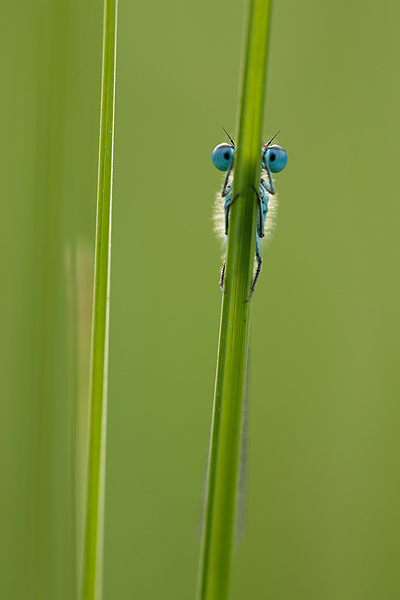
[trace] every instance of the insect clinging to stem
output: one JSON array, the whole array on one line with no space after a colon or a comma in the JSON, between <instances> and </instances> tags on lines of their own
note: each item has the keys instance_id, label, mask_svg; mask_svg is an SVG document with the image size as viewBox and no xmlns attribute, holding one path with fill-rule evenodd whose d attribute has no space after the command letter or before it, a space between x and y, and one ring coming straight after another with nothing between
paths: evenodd
<instances>
[{"instance_id":1,"label":"insect clinging to stem","mask_svg":"<svg viewBox=\"0 0 400 600\"><path fill-rule=\"evenodd\" d=\"M249 296L246 301L250 300L252 296L261 271L262 261L260 241L265 235L265 226L270 196L275 196L275 189L271 173L278 173L284 169L288 160L287 152L280 146L272 143L279 132L261 147L261 172L260 183L258 191L253 187L258 203L258 209L255 254L257 265ZM222 200L224 199L224 230L227 242L228 236L230 207L241 193L232 198L233 180L230 176L233 169L236 149L234 141L223 127L231 143L222 143L216 146L212 153L212 162L217 169L226 173L220 195ZM224 283L226 259L224 259L219 283L221 290L225 293Z\"/></svg>"}]
</instances>

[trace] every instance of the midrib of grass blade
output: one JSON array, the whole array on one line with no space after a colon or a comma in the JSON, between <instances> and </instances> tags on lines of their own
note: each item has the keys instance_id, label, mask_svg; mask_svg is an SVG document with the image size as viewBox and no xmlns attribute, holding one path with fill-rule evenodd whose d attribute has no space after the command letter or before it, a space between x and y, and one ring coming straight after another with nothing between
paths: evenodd
<instances>
[{"instance_id":1,"label":"midrib of grass blade","mask_svg":"<svg viewBox=\"0 0 400 600\"><path fill-rule=\"evenodd\" d=\"M245 302L249 296L254 262L257 210L257 200L253 186L258 190L260 174L261 151L264 113L268 46L271 2L267 0L249 0L247 39L242 79L241 100L233 191L232 197L239 196L232 206L230 216L225 283L226 292L223 296L213 413L207 478L205 515L203 526L197 600L224 600L228 599L230 572L236 519L242 426L249 337L250 302Z\"/></svg>"},{"instance_id":2,"label":"midrib of grass blade","mask_svg":"<svg viewBox=\"0 0 400 600\"><path fill-rule=\"evenodd\" d=\"M109 313L112 192L115 100L117 21L117 0L104 0L103 48L101 96L97 207L96 224L94 286L90 386L90 422L87 507L83 575L83 600L100 600L102 593L102 576L104 519L107 395Z\"/></svg>"}]
</instances>

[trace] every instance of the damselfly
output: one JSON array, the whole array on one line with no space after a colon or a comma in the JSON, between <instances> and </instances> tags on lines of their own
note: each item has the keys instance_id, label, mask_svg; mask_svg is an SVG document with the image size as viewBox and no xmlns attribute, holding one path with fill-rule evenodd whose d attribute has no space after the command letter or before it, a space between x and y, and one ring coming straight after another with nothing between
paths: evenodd
<instances>
[{"instance_id":1,"label":"damselfly","mask_svg":"<svg viewBox=\"0 0 400 600\"><path fill-rule=\"evenodd\" d=\"M272 173L278 173L284 169L288 160L288 156L285 150L280 146L272 143L277 134L261 148L261 175L259 189L253 188L258 202L258 210L255 255L257 264L249 296L247 300L251 299L261 271L262 261L260 241L265 235L266 227L268 232L270 226L267 222L267 214L272 205L270 199L276 194L272 177ZM224 129L231 143L222 143L215 147L212 153L212 162L217 169L226 173L220 196L217 200L217 208L216 213L218 218L219 208L224 200L223 209L224 232L227 242L229 223L229 212L234 201L239 197L240 193L232 198L233 180L232 172L234 167L235 150L235 142ZM221 272L220 287L224 293L224 282L226 261L224 260Z\"/></svg>"}]
</instances>

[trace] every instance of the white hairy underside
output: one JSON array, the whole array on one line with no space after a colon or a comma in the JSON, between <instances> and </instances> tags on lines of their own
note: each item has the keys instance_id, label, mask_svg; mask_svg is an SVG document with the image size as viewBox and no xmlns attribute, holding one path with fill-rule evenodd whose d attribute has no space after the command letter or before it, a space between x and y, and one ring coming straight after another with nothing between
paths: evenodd
<instances>
[{"instance_id":1,"label":"white hairy underside","mask_svg":"<svg viewBox=\"0 0 400 600\"><path fill-rule=\"evenodd\" d=\"M222 196L220 192L218 192L215 200L213 212L214 230L221 244L221 248L223 249L223 256L225 255L226 247L225 224L224 204L225 200ZM273 236L276 224L278 204L277 199L277 194L273 195L269 194L268 207L268 211L265 220L265 225L264 229L265 237L260 241L264 247L269 242ZM254 193L254 201L257 202L256 197ZM236 201L240 202L240 196ZM234 182L232 177L230 183Z\"/></svg>"}]
</instances>

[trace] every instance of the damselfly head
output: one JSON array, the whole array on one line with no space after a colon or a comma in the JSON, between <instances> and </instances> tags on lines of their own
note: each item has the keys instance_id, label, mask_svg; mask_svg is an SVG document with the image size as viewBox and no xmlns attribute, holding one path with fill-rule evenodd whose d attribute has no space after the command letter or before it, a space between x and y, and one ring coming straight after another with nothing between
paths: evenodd
<instances>
[{"instance_id":1,"label":"damselfly head","mask_svg":"<svg viewBox=\"0 0 400 600\"><path fill-rule=\"evenodd\" d=\"M282 171L285 167L288 161L288 157L287 153L281 146L277 145L272 145L266 144L263 148L263 152L262 156L265 166L268 166L269 170L273 173L277 173Z\"/></svg>"},{"instance_id":2,"label":"damselfly head","mask_svg":"<svg viewBox=\"0 0 400 600\"><path fill-rule=\"evenodd\" d=\"M234 157L235 149L232 145L226 143L222 143L215 147L212 153L212 161L214 165L218 170L223 171L227 171L231 165Z\"/></svg>"}]
</instances>

